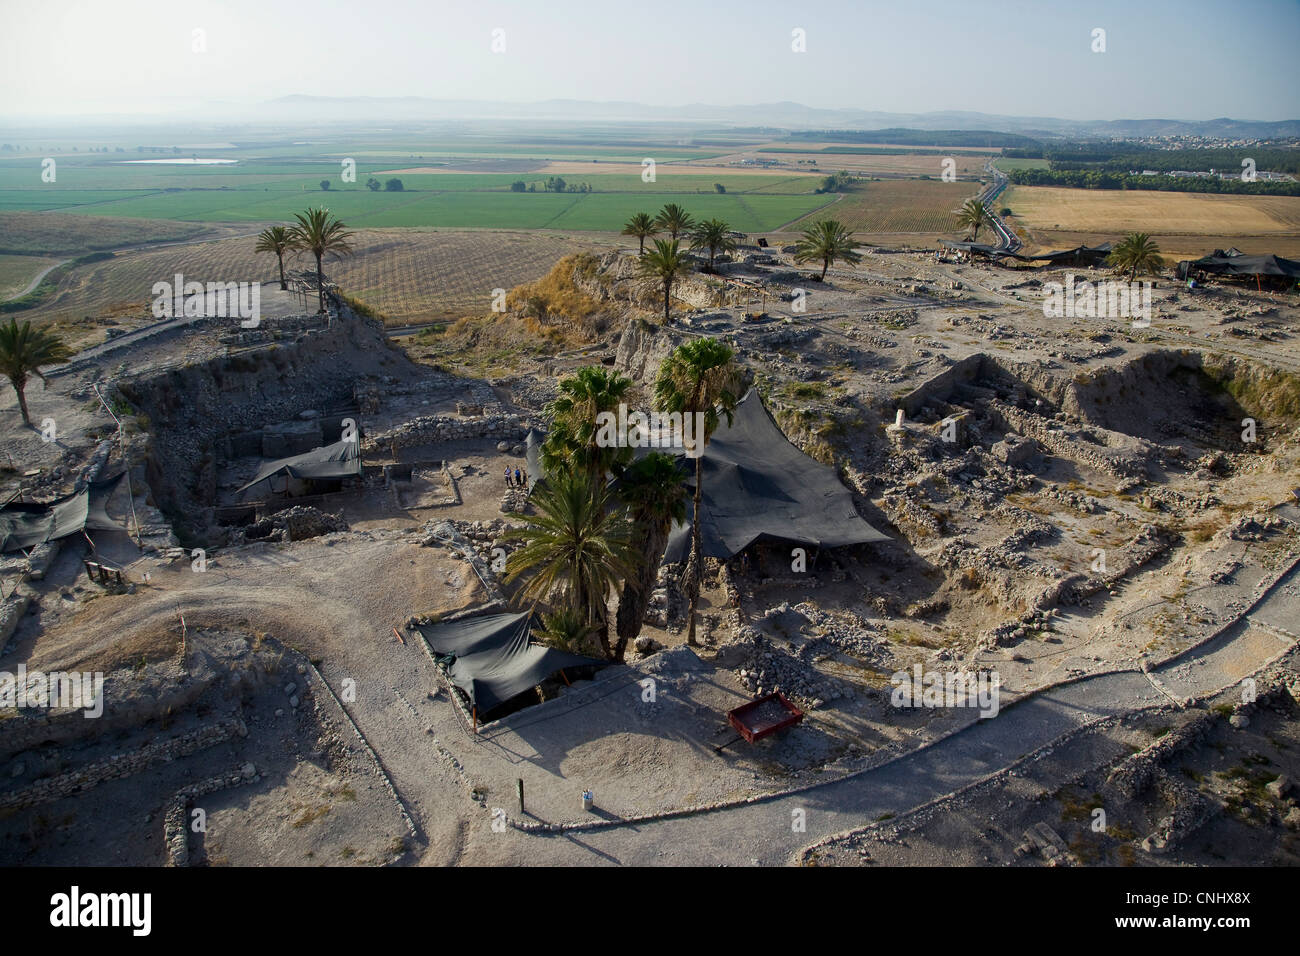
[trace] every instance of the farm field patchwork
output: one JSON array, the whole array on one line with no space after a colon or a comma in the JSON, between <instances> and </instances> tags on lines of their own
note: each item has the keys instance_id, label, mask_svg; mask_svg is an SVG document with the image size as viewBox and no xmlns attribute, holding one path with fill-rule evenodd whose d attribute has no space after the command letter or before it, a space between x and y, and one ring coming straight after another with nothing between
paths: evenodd
<instances>
[{"instance_id":1,"label":"farm field patchwork","mask_svg":"<svg viewBox=\"0 0 1300 956\"><path fill-rule=\"evenodd\" d=\"M841 199L830 206L804 217L792 227L801 228L823 218L835 218L857 233L937 233L954 234L958 231L957 212L962 203L978 191L978 185L972 182L947 183L931 180L884 180L859 184Z\"/></svg>"},{"instance_id":2,"label":"farm field patchwork","mask_svg":"<svg viewBox=\"0 0 1300 956\"><path fill-rule=\"evenodd\" d=\"M695 172L689 167L660 166L654 183L643 182L640 167L592 163L582 169L591 175L568 174L568 183L591 186L592 192L546 192L543 184L552 175L535 172L419 172L402 174L403 191L369 190L364 183L372 176L382 182L392 177L393 167L358 162L356 183L342 183L337 162L250 162L249 166L123 166L111 161L86 162L85 158L59 164L57 182L41 184L32 164L10 159L0 166L0 211L73 212L85 216L220 223L287 221L309 205L323 205L351 225L370 227L557 228L568 230L618 230L629 216L690 195L689 208L697 218L720 217L742 232L772 230L829 202L831 197L815 194L820 178L814 175L715 171ZM520 181L535 185L536 193L511 192L511 184ZM131 188L102 188L111 182ZM323 179L331 183L329 190L320 189Z\"/></svg>"},{"instance_id":3,"label":"farm field patchwork","mask_svg":"<svg viewBox=\"0 0 1300 956\"><path fill-rule=\"evenodd\" d=\"M681 201L682 194L673 192L601 193L418 192L318 191L268 193L260 191L214 190L107 197L99 196L84 204L68 198L56 205L22 206L16 208L65 210L87 215L208 222L258 222L287 221L308 206L323 205L350 225L375 227L430 226L461 228L560 228L574 230L618 230L630 215L640 211L654 212L664 202ZM685 204L695 218L721 217L734 228L748 232L770 230L825 205L833 197L818 195L755 195L710 193L695 195ZM0 210L5 207L9 194L0 191Z\"/></svg>"},{"instance_id":4,"label":"farm field patchwork","mask_svg":"<svg viewBox=\"0 0 1300 956\"><path fill-rule=\"evenodd\" d=\"M957 150L893 154L854 153L844 150L793 152L761 150L748 158L777 159L784 163L816 162L816 170L823 176L840 169L862 176L880 175L913 177L927 175L938 178L944 170L943 160L952 158L956 174L963 176L979 176L988 160L987 156Z\"/></svg>"}]
</instances>

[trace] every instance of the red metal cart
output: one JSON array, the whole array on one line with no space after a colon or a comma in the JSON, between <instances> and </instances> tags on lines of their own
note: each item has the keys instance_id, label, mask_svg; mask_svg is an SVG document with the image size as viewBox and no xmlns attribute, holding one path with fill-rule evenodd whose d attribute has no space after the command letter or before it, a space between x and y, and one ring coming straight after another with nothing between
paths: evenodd
<instances>
[{"instance_id":1,"label":"red metal cart","mask_svg":"<svg viewBox=\"0 0 1300 956\"><path fill-rule=\"evenodd\" d=\"M805 714L780 692L775 692L728 711L727 716L729 723L747 742L752 743L780 730L799 723Z\"/></svg>"}]
</instances>

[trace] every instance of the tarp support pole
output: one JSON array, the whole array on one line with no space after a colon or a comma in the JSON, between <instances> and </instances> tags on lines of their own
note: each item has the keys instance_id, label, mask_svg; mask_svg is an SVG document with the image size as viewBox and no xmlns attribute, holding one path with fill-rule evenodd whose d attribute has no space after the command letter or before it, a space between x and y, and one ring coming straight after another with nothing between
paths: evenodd
<instances>
[{"instance_id":1,"label":"tarp support pole","mask_svg":"<svg viewBox=\"0 0 1300 956\"><path fill-rule=\"evenodd\" d=\"M473 726L473 730L476 735L477 733L477 710L476 705L472 710Z\"/></svg>"},{"instance_id":2,"label":"tarp support pole","mask_svg":"<svg viewBox=\"0 0 1300 956\"><path fill-rule=\"evenodd\" d=\"M562 668L559 672L561 676L564 680L567 686L571 687L572 686L563 669Z\"/></svg>"}]
</instances>

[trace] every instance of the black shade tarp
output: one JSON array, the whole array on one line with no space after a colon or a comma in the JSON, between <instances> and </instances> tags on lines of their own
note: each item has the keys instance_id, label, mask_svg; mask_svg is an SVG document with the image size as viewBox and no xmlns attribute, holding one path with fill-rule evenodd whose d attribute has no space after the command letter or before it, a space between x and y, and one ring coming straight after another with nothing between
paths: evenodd
<instances>
[{"instance_id":1,"label":"black shade tarp","mask_svg":"<svg viewBox=\"0 0 1300 956\"><path fill-rule=\"evenodd\" d=\"M1007 257L1017 258L1014 254L994 246L975 242L963 241L940 240L942 245L952 249L969 252L973 254L992 258Z\"/></svg>"},{"instance_id":2,"label":"black shade tarp","mask_svg":"<svg viewBox=\"0 0 1300 956\"><path fill-rule=\"evenodd\" d=\"M1285 276L1300 279L1300 262L1273 255L1245 255L1233 249L1226 252L1215 250L1215 254L1179 264L1179 276L1185 278L1189 271L1198 271L1219 275L1242 276Z\"/></svg>"},{"instance_id":3,"label":"black shade tarp","mask_svg":"<svg viewBox=\"0 0 1300 956\"><path fill-rule=\"evenodd\" d=\"M296 479L339 479L361 475L361 460L358 441L347 439L297 455L264 464L253 479L237 490L236 494L241 494L259 483L278 476Z\"/></svg>"},{"instance_id":4,"label":"black shade tarp","mask_svg":"<svg viewBox=\"0 0 1300 956\"><path fill-rule=\"evenodd\" d=\"M12 502L0 509L0 553L29 548L85 530L127 530L111 519L106 512L106 504L123 476L124 472L110 478L89 482L83 491L52 502L43 504Z\"/></svg>"},{"instance_id":5,"label":"black shade tarp","mask_svg":"<svg viewBox=\"0 0 1300 956\"><path fill-rule=\"evenodd\" d=\"M704 450L701 538L702 555L726 560L756 541L770 540L817 547L835 547L891 540L868 524L856 511L850 491L842 484L833 469L810 458L790 443L765 407L758 393L752 389L738 404L731 426L723 419ZM673 527L664 560L670 562L682 561L689 555L692 500L688 502L688 523ZM689 472L687 484L694 490L695 460L687 458L684 463Z\"/></svg>"},{"instance_id":6,"label":"black shade tarp","mask_svg":"<svg viewBox=\"0 0 1300 956\"><path fill-rule=\"evenodd\" d=\"M1082 245L1069 249L1052 251L1035 254L1017 254L1013 257L1026 262L1043 261L1053 265L1066 265L1089 266L1104 265L1113 247L1109 241L1094 247Z\"/></svg>"},{"instance_id":7,"label":"black shade tarp","mask_svg":"<svg viewBox=\"0 0 1300 956\"><path fill-rule=\"evenodd\" d=\"M418 628L434 655L452 658L447 673L454 685L465 693L480 720L491 720L514 699L563 669L606 666L607 662L530 642L531 632L537 618L531 612L484 615Z\"/></svg>"}]
</instances>

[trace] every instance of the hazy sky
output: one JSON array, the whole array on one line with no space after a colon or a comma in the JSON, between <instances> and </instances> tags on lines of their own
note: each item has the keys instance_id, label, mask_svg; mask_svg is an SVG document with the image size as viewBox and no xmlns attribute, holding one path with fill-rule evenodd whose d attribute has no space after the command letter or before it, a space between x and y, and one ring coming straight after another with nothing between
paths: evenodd
<instances>
[{"instance_id":1,"label":"hazy sky","mask_svg":"<svg viewBox=\"0 0 1300 956\"><path fill-rule=\"evenodd\" d=\"M1055 0L819 0L805 4L776 0L543 0L438 2L434 0L196 0L0 0L0 115L50 117L155 108L161 98L263 100L294 93L336 96L416 96L525 102L556 98L627 100L662 106L698 102L731 105L789 100L811 105L916 113L949 109L1079 119L1145 118L1278 120L1300 117L1300 0L1183 0L1059 2ZM1106 30L1106 53L1092 53L1094 27ZM792 52L792 30L806 30L806 53ZM504 30L505 52L491 52L493 29ZM195 29L204 30L205 52L193 51Z\"/></svg>"}]
</instances>

